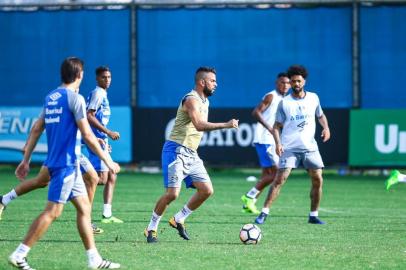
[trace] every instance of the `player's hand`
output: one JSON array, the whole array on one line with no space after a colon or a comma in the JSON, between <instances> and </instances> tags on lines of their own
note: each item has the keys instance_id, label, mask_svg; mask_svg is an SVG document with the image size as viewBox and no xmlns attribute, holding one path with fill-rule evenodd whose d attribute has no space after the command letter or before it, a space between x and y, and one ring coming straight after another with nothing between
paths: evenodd
<instances>
[{"instance_id":1,"label":"player's hand","mask_svg":"<svg viewBox=\"0 0 406 270\"><path fill-rule=\"evenodd\" d=\"M322 136L323 142L324 142L328 141L330 138L330 132L329 128L324 128L326 129L323 129L321 133L321 138Z\"/></svg>"},{"instance_id":2,"label":"player's hand","mask_svg":"<svg viewBox=\"0 0 406 270\"><path fill-rule=\"evenodd\" d=\"M227 122L227 127L230 128L236 128L236 129L238 128L239 120L233 119L231 119L231 120Z\"/></svg>"},{"instance_id":3,"label":"player's hand","mask_svg":"<svg viewBox=\"0 0 406 270\"><path fill-rule=\"evenodd\" d=\"M113 140L117 140L121 137L120 136L119 132L114 131L110 131L108 134L109 137Z\"/></svg>"},{"instance_id":4,"label":"player's hand","mask_svg":"<svg viewBox=\"0 0 406 270\"><path fill-rule=\"evenodd\" d=\"M28 162L22 161L21 161L19 165L17 167L15 171L15 174L17 178L21 181L24 181L26 178L30 169L29 164Z\"/></svg>"},{"instance_id":5,"label":"player's hand","mask_svg":"<svg viewBox=\"0 0 406 270\"><path fill-rule=\"evenodd\" d=\"M114 162L110 160L107 162L106 163L107 167L111 170L109 171L116 174L119 173L121 169L118 163Z\"/></svg>"},{"instance_id":6,"label":"player's hand","mask_svg":"<svg viewBox=\"0 0 406 270\"><path fill-rule=\"evenodd\" d=\"M283 152L284 152L283 147L281 144L276 144L275 149L276 154L277 154L280 158Z\"/></svg>"}]
</instances>

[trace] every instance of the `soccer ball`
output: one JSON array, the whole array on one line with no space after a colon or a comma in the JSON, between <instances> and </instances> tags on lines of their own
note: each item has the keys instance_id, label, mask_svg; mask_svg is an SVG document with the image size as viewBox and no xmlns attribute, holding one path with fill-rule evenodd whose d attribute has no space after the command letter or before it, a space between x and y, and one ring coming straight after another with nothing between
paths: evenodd
<instances>
[{"instance_id":1,"label":"soccer ball","mask_svg":"<svg viewBox=\"0 0 406 270\"><path fill-rule=\"evenodd\" d=\"M258 244L260 241L262 237L261 229L256 225L252 224L246 224L241 228L240 233L240 240L245 244Z\"/></svg>"}]
</instances>

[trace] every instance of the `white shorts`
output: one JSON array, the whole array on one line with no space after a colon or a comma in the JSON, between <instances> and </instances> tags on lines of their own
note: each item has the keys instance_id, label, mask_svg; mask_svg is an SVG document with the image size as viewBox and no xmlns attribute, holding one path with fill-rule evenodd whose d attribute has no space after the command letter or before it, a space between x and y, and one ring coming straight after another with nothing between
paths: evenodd
<instances>
[{"instance_id":1,"label":"white shorts","mask_svg":"<svg viewBox=\"0 0 406 270\"><path fill-rule=\"evenodd\" d=\"M279 163L279 167L280 169L287 168L297 168L301 165L306 169L321 169L325 167L320 154L319 151L305 152L293 152L285 151L280 158Z\"/></svg>"}]
</instances>

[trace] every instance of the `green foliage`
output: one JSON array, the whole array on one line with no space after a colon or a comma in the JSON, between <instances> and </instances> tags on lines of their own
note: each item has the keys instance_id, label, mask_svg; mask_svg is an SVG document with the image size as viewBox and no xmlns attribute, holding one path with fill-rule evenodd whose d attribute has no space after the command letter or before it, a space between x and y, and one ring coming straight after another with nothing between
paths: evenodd
<instances>
[{"instance_id":1,"label":"green foliage","mask_svg":"<svg viewBox=\"0 0 406 270\"><path fill-rule=\"evenodd\" d=\"M324 192L319 215L328 225L307 225L307 217L310 205L309 197L310 181L305 174L294 174L283 188L280 196L271 209L271 216L261 227L263 234L262 242L254 247L241 244L238 236L241 225L254 222L255 216L241 212L240 197L254 184L246 181L247 171L224 171L210 172L216 194L186 220L192 241L183 241L167 223L170 217L180 209L194 191L183 189L178 200L169 207L160 224L157 244L146 244L143 232L149 221L154 204L164 190L160 175L134 174L127 173L119 175L114 199L113 214L124 220L124 224L97 224L105 230L104 234L96 235L97 246L102 256L121 263L123 269L326 269L406 269L406 185L398 184L388 193L384 188L384 179L378 177L352 176L342 177L330 174L325 177ZM83 247L76 229L74 207L68 204L62 216L51 227L47 233L29 254L29 263L37 269L85 269L87 261ZM30 193L12 202L5 211L0 222L0 269L11 269L6 259L22 240L32 221L45 206L47 189L42 189ZM11 168L0 171L0 193L5 193L18 183ZM101 216L103 187L99 185L93 209L93 219L98 222ZM256 205L260 208L267 192L265 190Z\"/></svg>"}]
</instances>

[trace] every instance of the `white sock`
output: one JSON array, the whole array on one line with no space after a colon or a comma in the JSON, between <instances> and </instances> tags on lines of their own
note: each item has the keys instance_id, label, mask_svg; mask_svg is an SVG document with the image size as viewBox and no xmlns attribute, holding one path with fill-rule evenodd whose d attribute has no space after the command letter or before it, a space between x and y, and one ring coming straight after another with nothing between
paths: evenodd
<instances>
[{"instance_id":1,"label":"white sock","mask_svg":"<svg viewBox=\"0 0 406 270\"><path fill-rule=\"evenodd\" d=\"M12 254L12 255L17 261L21 261L23 258L27 257L28 254L30 250L30 247L22 243L17 247L17 248Z\"/></svg>"},{"instance_id":2,"label":"white sock","mask_svg":"<svg viewBox=\"0 0 406 270\"><path fill-rule=\"evenodd\" d=\"M269 213L270 209L268 208L262 208L262 212L268 215L269 215Z\"/></svg>"},{"instance_id":3,"label":"white sock","mask_svg":"<svg viewBox=\"0 0 406 270\"><path fill-rule=\"evenodd\" d=\"M154 211L153 211L150 222L147 228L147 232L148 231L154 230L153 231L157 232L157 229L162 216L157 215Z\"/></svg>"},{"instance_id":4,"label":"white sock","mask_svg":"<svg viewBox=\"0 0 406 270\"><path fill-rule=\"evenodd\" d=\"M94 248L86 251L87 256L88 258L88 262L89 266L93 266L94 267L98 266L102 262L102 258L98 252L99 251L95 248Z\"/></svg>"},{"instance_id":5,"label":"white sock","mask_svg":"<svg viewBox=\"0 0 406 270\"><path fill-rule=\"evenodd\" d=\"M107 218L111 217L112 215L112 205L110 204L104 204L103 207L103 216Z\"/></svg>"},{"instance_id":6,"label":"white sock","mask_svg":"<svg viewBox=\"0 0 406 270\"><path fill-rule=\"evenodd\" d=\"M309 216L313 217L317 217L318 215L318 211L311 211L309 215Z\"/></svg>"},{"instance_id":7,"label":"white sock","mask_svg":"<svg viewBox=\"0 0 406 270\"><path fill-rule=\"evenodd\" d=\"M252 199L255 199L259 192L259 190L258 190L254 187L245 195L248 197Z\"/></svg>"},{"instance_id":8,"label":"white sock","mask_svg":"<svg viewBox=\"0 0 406 270\"><path fill-rule=\"evenodd\" d=\"M191 214L192 214L193 211L188 208L186 204L179 212L175 214L174 218L176 222L180 223L184 223L185 219Z\"/></svg>"},{"instance_id":9,"label":"white sock","mask_svg":"<svg viewBox=\"0 0 406 270\"><path fill-rule=\"evenodd\" d=\"M406 175L404 174L399 174L398 178L399 182L406 182Z\"/></svg>"},{"instance_id":10,"label":"white sock","mask_svg":"<svg viewBox=\"0 0 406 270\"><path fill-rule=\"evenodd\" d=\"M3 196L2 201L1 203L5 206L8 205L9 202L18 197L18 196L15 191L14 189L12 190L8 193Z\"/></svg>"}]
</instances>

